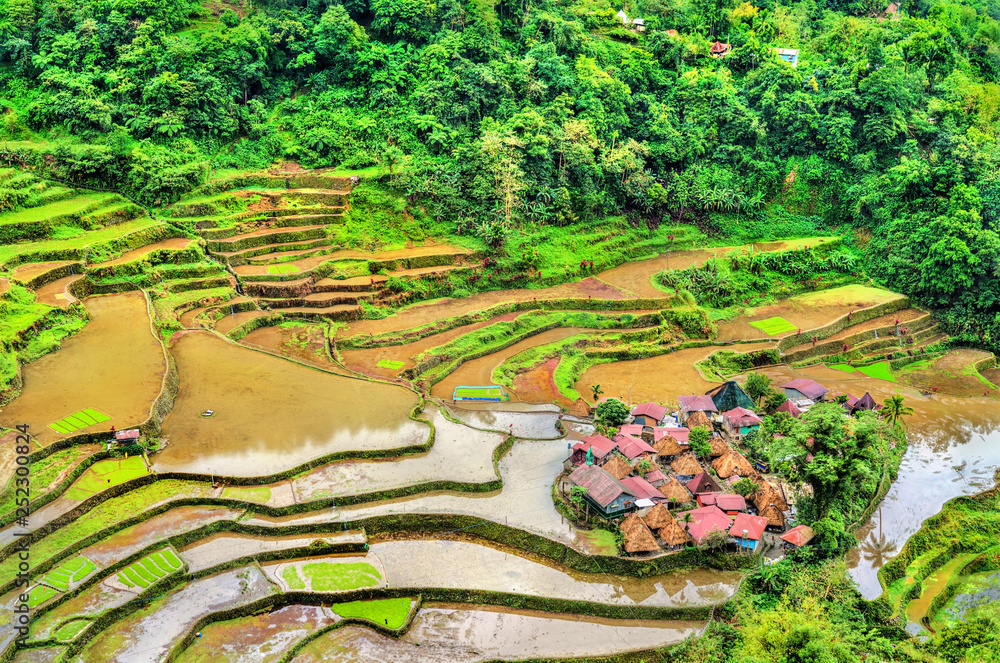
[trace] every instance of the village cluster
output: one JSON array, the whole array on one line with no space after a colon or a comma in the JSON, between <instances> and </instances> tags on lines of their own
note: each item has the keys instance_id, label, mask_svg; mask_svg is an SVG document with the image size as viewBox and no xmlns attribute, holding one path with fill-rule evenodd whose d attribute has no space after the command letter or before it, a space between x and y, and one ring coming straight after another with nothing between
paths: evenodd
<instances>
[{"instance_id":1,"label":"village cluster","mask_svg":"<svg viewBox=\"0 0 1000 663\"><path fill-rule=\"evenodd\" d=\"M661 404L650 402L634 405L628 418L611 436L594 434L571 446L559 483L562 496L575 496L589 514L609 522L626 516L619 525L625 553L648 556L692 546L713 547L727 546L750 552L779 551L806 546L813 537L812 529L803 524L795 525L796 513L792 488L768 471L766 463L753 463L735 448L747 436L760 429L764 421L754 412L755 402L740 385L731 380L703 395L679 396L680 407L673 413ZM781 386L786 399L776 410L798 418L812 406L827 399L828 389L813 380L797 379ZM860 410L877 410L879 406L867 392L861 399L848 395L842 406L850 413ZM700 453L691 446L692 431L705 430L709 436Z\"/></svg>"}]
</instances>

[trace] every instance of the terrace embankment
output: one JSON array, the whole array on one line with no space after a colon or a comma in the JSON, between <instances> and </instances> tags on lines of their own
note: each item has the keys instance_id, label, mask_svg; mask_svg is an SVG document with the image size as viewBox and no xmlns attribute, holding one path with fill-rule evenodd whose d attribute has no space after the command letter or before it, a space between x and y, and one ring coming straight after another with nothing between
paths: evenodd
<instances>
[{"instance_id":1,"label":"terrace embankment","mask_svg":"<svg viewBox=\"0 0 1000 663\"><path fill-rule=\"evenodd\" d=\"M162 424L162 434L171 443L153 459L157 471L181 471L250 476L271 474L337 451L387 449L425 443L429 434L427 425L410 420L409 413L418 403L417 396L404 388L352 379L320 371L229 343L208 331L182 332L170 348L177 362L181 386L173 409ZM207 410L213 410L213 416L201 416Z\"/></svg>"},{"instance_id":2,"label":"terrace embankment","mask_svg":"<svg viewBox=\"0 0 1000 663\"><path fill-rule=\"evenodd\" d=\"M84 304L92 319L80 333L66 340L59 351L46 355L23 367L24 386L21 395L0 411L0 425L10 427L27 422L36 441L45 446L68 436L49 427L53 423L82 410L93 408L109 416L110 420L73 432L94 432L114 425L119 429L140 424L148 418L151 405L159 392L166 367L161 346L152 334L144 296L136 291L122 294L86 298Z\"/></svg>"}]
</instances>

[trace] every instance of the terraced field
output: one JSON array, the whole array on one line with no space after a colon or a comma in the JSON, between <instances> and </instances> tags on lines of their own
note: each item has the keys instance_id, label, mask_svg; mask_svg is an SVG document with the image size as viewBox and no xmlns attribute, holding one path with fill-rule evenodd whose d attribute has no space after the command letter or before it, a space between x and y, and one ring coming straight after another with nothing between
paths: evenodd
<instances>
[{"instance_id":1,"label":"terraced field","mask_svg":"<svg viewBox=\"0 0 1000 663\"><path fill-rule=\"evenodd\" d=\"M341 654L371 661L399 656L431 661L607 655L661 647L702 631L713 607L732 597L748 558L732 558L732 572L709 568L695 549L641 558L620 554L613 538L577 528L553 506L553 487L570 443L595 432L588 415L593 386L625 399L670 402L683 393L702 393L730 374L732 356L781 357L793 365L766 370L825 370L823 362L869 375L877 364L901 382L921 374L905 350L933 349L940 333L928 316L892 293L853 285L734 312L725 321L652 282L657 270L693 266L741 247L694 248L695 228L681 229L690 242L665 255L535 289L495 289L457 297L489 264L461 238L430 238L404 246L354 246L344 220L351 210L351 182L327 175L266 174L208 186L153 215L112 194L76 191L12 171L0 171L0 185L25 190L23 208L0 219L16 241L0 246L5 348L0 426L29 425L32 459L32 512L26 529L15 519L13 443L0 446L0 624L14 619L18 542L24 533L32 545L32 621L26 633L3 632L0 649L26 660L98 661L325 660ZM456 386L502 386L512 403L451 403ZM820 237L756 247L770 252L826 243ZM989 579L971 572L963 576L972 597Z\"/></svg>"}]
</instances>

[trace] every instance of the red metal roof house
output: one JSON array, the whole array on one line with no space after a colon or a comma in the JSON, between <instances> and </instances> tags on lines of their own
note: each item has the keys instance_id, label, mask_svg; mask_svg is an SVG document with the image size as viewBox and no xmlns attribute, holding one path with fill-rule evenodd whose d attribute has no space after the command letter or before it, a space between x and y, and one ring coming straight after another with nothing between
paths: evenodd
<instances>
[{"instance_id":1,"label":"red metal roof house","mask_svg":"<svg viewBox=\"0 0 1000 663\"><path fill-rule=\"evenodd\" d=\"M637 405L632 411L634 419L634 423L646 426L657 426L663 421L667 413L667 408L657 403L648 402Z\"/></svg>"},{"instance_id":2,"label":"red metal roof house","mask_svg":"<svg viewBox=\"0 0 1000 663\"><path fill-rule=\"evenodd\" d=\"M728 532L738 546L744 547L752 550L756 549L757 545L761 539L768 522L767 518L760 516L756 516L740 513L736 518Z\"/></svg>"}]
</instances>

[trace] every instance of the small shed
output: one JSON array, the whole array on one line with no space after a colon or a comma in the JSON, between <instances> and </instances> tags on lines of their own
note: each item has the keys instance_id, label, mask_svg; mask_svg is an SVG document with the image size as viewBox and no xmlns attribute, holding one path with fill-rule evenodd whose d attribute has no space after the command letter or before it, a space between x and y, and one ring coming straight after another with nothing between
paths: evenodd
<instances>
[{"instance_id":1,"label":"small shed","mask_svg":"<svg viewBox=\"0 0 1000 663\"><path fill-rule=\"evenodd\" d=\"M713 479L711 475L706 472L702 472L690 480L686 486L687 490L694 494L705 492L719 492L720 488L717 482Z\"/></svg>"},{"instance_id":2,"label":"small shed","mask_svg":"<svg viewBox=\"0 0 1000 663\"><path fill-rule=\"evenodd\" d=\"M810 526L804 525L797 525L780 537L785 543L785 548L798 548L804 546L814 538L814 533Z\"/></svg>"},{"instance_id":3,"label":"small shed","mask_svg":"<svg viewBox=\"0 0 1000 663\"><path fill-rule=\"evenodd\" d=\"M677 476L678 480L683 482L689 480L703 471L701 466L696 459L693 454L686 453L671 463L671 468Z\"/></svg>"},{"instance_id":4,"label":"small shed","mask_svg":"<svg viewBox=\"0 0 1000 663\"><path fill-rule=\"evenodd\" d=\"M710 431L713 427L711 421L704 411L695 411L688 417L685 423L686 427L690 429L701 427L708 428Z\"/></svg>"},{"instance_id":5,"label":"small shed","mask_svg":"<svg viewBox=\"0 0 1000 663\"><path fill-rule=\"evenodd\" d=\"M777 48L775 50L781 60L789 64L794 68L797 66L799 55L799 49Z\"/></svg>"},{"instance_id":6,"label":"small shed","mask_svg":"<svg viewBox=\"0 0 1000 663\"><path fill-rule=\"evenodd\" d=\"M621 523L620 528L625 540L624 547L625 551L629 554L647 552L654 552L660 550L652 533L637 514L633 513Z\"/></svg>"},{"instance_id":7,"label":"small shed","mask_svg":"<svg viewBox=\"0 0 1000 663\"><path fill-rule=\"evenodd\" d=\"M660 503L648 510L642 517L644 524L652 530L658 530L666 526L671 522L675 520L664 504Z\"/></svg>"},{"instance_id":8,"label":"small shed","mask_svg":"<svg viewBox=\"0 0 1000 663\"><path fill-rule=\"evenodd\" d=\"M633 468L619 454L612 454L602 466L605 471L612 475L615 479L620 480L632 474Z\"/></svg>"},{"instance_id":9,"label":"small shed","mask_svg":"<svg viewBox=\"0 0 1000 663\"><path fill-rule=\"evenodd\" d=\"M667 408L657 403L651 402L646 402L638 405L631 411L634 418L634 423L646 426L659 426L663 421L667 414Z\"/></svg>"},{"instance_id":10,"label":"small shed","mask_svg":"<svg viewBox=\"0 0 1000 663\"><path fill-rule=\"evenodd\" d=\"M720 58L731 52L732 48L730 43L725 43L718 41L714 41L710 47L710 52L713 58Z\"/></svg>"},{"instance_id":11,"label":"small shed","mask_svg":"<svg viewBox=\"0 0 1000 663\"><path fill-rule=\"evenodd\" d=\"M658 535L670 549L676 549L689 543L692 539L684 527L676 519L671 518L670 522L659 529Z\"/></svg>"},{"instance_id":12,"label":"small shed","mask_svg":"<svg viewBox=\"0 0 1000 663\"><path fill-rule=\"evenodd\" d=\"M767 519L767 528L784 530L786 519L784 514L775 504L771 504L759 512L759 515Z\"/></svg>"},{"instance_id":13,"label":"small shed","mask_svg":"<svg viewBox=\"0 0 1000 663\"><path fill-rule=\"evenodd\" d=\"M136 444L142 435L139 429L130 429L128 430L122 430L116 431L114 435L116 443L123 445Z\"/></svg>"},{"instance_id":14,"label":"small shed","mask_svg":"<svg viewBox=\"0 0 1000 663\"><path fill-rule=\"evenodd\" d=\"M680 404L679 419L685 421L696 412L701 412L708 417L714 414L717 414L718 410L711 396L707 395L693 395L689 396L679 396L678 399Z\"/></svg>"},{"instance_id":15,"label":"small shed","mask_svg":"<svg viewBox=\"0 0 1000 663\"><path fill-rule=\"evenodd\" d=\"M734 381L727 381L727 382L712 390L706 393L712 398L718 412L725 412L737 408L743 408L752 410L755 406L755 403L739 384Z\"/></svg>"},{"instance_id":16,"label":"small shed","mask_svg":"<svg viewBox=\"0 0 1000 663\"><path fill-rule=\"evenodd\" d=\"M776 412L786 412L794 418L799 418L802 414L801 410L790 400L785 400L776 410Z\"/></svg>"},{"instance_id":17,"label":"small shed","mask_svg":"<svg viewBox=\"0 0 1000 663\"><path fill-rule=\"evenodd\" d=\"M643 478L636 476L630 476L622 480L623 485L633 492L638 500L644 499L653 501L655 503L666 501L667 498L658 490Z\"/></svg>"},{"instance_id":18,"label":"small shed","mask_svg":"<svg viewBox=\"0 0 1000 663\"><path fill-rule=\"evenodd\" d=\"M756 549L757 546L761 540L768 523L767 518L741 513L736 518L729 530L731 540L739 546L752 550Z\"/></svg>"},{"instance_id":19,"label":"small shed","mask_svg":"<svg viewBox=\"0 0 1000 663\"><path fill-rule=\"evenodd\" d=\"M736 439L740 439L751 432L759 429L763 422L752 410L742 407L737 407L723 413L723 429Z\"/></svg>"},{"instance_id":20,"label":"small shed","mask_svg":"<svg viewBox=\"0 0 1000 663\"><path fill-rule=\"evenodd\" d=\"M734 475L738 475L742 477L749 477L756 476L757 473L744 456L732 449L729 453L715 460L711 465L715 470L718 477L726 479Z\"/></svg>"},{"instance_id":21,"label":"small shed","mask_svg":"<svg viewBox=\"0 0 1000 663\"><path fill-rule=\"evenodd\" d=\"M669 479L666 483L657 488L668 500L672 500L677 503L682 504L692 501L691 495L685 487L675 477Z\"/></svg>"},{"instance_id":22,"label":"small shed","mask_svg":"<svg viewBox=\"0 0 1000 663\"><path fill-rule=\"evenodd\" d=\"M658 456L666 458L671 458L683 454L688 448L682 447L676 438L669 434L655 442L653 446Z\"/></svg>"}]
</instances>

